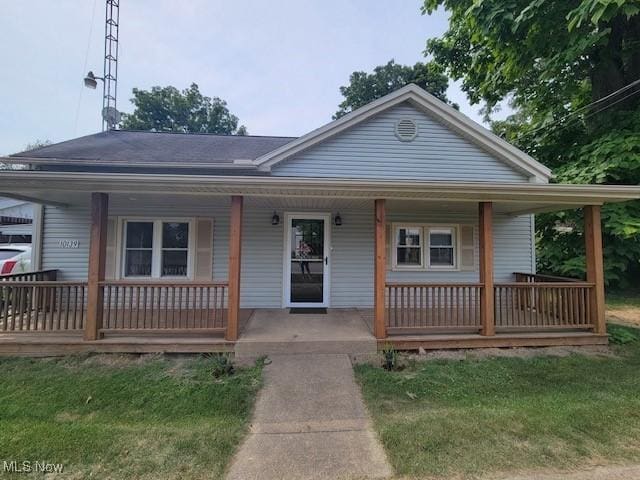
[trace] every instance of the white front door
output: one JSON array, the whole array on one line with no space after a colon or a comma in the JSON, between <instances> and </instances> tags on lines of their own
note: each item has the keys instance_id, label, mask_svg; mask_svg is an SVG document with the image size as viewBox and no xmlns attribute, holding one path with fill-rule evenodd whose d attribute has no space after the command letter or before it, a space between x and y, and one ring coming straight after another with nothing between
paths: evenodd
<instances>
[{"instance_id":1,"label":"white front door","mask_svg":"<svg viewBox=\"0 0 640 480\"><path fill-rule=\"evenodd\" d=\"M283 302L285 307L329 307L330 234L331 214L303 213L289 213L285 215L284 294Z\"/></svg>"}]
</instances>

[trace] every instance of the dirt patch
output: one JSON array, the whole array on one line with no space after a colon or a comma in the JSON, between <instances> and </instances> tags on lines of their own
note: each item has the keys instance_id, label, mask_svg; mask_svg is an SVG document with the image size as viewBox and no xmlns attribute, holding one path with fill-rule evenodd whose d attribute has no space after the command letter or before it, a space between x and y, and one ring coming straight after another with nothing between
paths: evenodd
<instances>
[{"instance_id":1,"label":"dirt patch","mask_svg":"<svg viewBox=\"0 0 640 480\"><path fill-rule=\"evenodd\" d=\"M84 415L68 412L61 412L55 415L55 420L62 423L69 422L75 422L81 420L91 420L95 418L95 411L88 414Z\"/></svg>"},{"instance_id":2,"label":"dirt patch","mask_svg":"<svg viewBox=\"0 0 640 480\"><path fill-rule=\"evenodd\" d=\"M608 346L598 345L593 346L571 346L539 347L489 348L458 350L438 350L428 351L424 354L413 354L408 357L418 360L457 360L474 359L495 358L499 357L504 358L523 358L548 357L565 357L576 354L590 356L601 356L610 357L615 355Z\"/></svg>"},{"instance_id":3,"label":"dirt patch","mask_svg":"<svg viewBox=\"0 0 640 480\"><path fill-rule=\"evenodd\" d=\"M165 358L163 354L159 353L145 354L97 354L86 357L82 363L85 365L103 366L115 368L122 368L134 365L143 365L150 362Z\"/></svg>"},{"instance_id":4,"label":"dirt patch","mask_svg":"<svg viewBox=\"0 0 640 480\"><path fill-rule=\"evenodd\" d=\"M606 313L608 322L621 324L636 327L640 327L640 307L628 306L621 306L619 307L607 308Z\"/></svg>"},{"instance_id":5,"label":"dirt patch","mask_svg":"<svg viewBox=\"0 0 640 480\"><path fill-rule=\"evenodd\" d=\"M493 475L480 478L490 480L637 480L640 476L640 465L633 465L631 466L598 466L590 469L567 472L552 471L530 472L515 474L506 473L504 474L491 474Z\"/></svg>"},{"instance_id":6,"label":"dirt patch","mask_svg":"<svg viewBox=\"0 0 640 480\"><path fill-rule=\"evenodd\" d=\"M616 356L608 346L602 345L592 346L568 346L546 347L524 347L502 348L488 348L445 350L426 350L423 354L417 353L400 353L401 362L439 360L459 360L494 358L500 357L505 358L514 358L555 357L565 357L575 354L602 357L612 357ZM353 364L366 364L381 365L382 358L380 354L369 354L365 355L354 355L351 359Z\"/></svg>"}]
</instances>

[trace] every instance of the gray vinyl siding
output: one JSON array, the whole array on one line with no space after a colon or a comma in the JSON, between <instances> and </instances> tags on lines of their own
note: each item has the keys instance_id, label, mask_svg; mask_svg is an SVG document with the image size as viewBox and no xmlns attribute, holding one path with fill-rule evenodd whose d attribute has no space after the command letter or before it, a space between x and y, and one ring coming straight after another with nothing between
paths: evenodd
<instances>
[{"instance_id":1,"label":"gray vinyl siding","mask_svg":"<svg viewBox=\"0 0 640 480\"><path fill-rule=\"evenodd\" d=\"M241 307L246 308L282 308L282 297L284 237L284 217L281 215L281 223L277 226L270 225L273 210L245 206L242 237L241 284Z\"/></svg>"},{"instance_id":2,"label":"gray vinyl siding","mask_svg":"<svg viewBox=\"0 0 640 480\"><path fill-rule=\"evenodd\" d=\"M351 178L438 181L481 181L504 182L528 182L527 176L486 152L472 142L405 102L341 133L273 167L271 172L273 176ZM395 137L395 123L402 118L411 118L418 126L418 135L412 142L402 142Z\"/></svg>"},{"instance_id":3,"label":"gray vinyl siding","mask_svg":"<svg viewBox=\"0 0 640 480\"><path fill-rule=\"evenodd\" d=\"M339 227L331 225L331 257L330 306L335 308L370 307L373 302L373 269L374 237L373 204L361 209L339 210L344 224ZM283 295L284 212L280 209L281 223L277 226L271 226L272 208L244 205L241 286L241 306L245 308L281 308ZM55 268L60 270L59 280L85 280L87 276L90 214L87 198L87 205L62 208L46 207L44 211L42 265L44 269ZM124 198L110 202L110 216L172 217L214 217L213 253L213 280L227 279L229 227L229 209L226 205L209 203L206 197L198 198L193 197L166 205L128 201ZM531 271L533 234L530 216L513 217L497 216L494 221L495 265L495 281L511 281L513 271ZM442 282L476 282L478 278L477 267L475 272L387 272L389 281ZM389 211L388 222L465 223L477 225L477 216L473 214L449 212L420 214ZM59 240L79 240L79 249L64 249L59 246ZM477 265L478 254L476 226L475 236L475 260ZM317 209L291 208L290 211L320 211ZM334 213L336 209L322 209Z\"/></svg>"},{"instance_id":4,"label":"gray vinyl siding","mask_svg":"<svg viewBox=\"0 0 640 480\"><path fill-rule=\"evenodd\" d=\"M513 273L518 271L527 272L531 271L533 260L533 237L531 218L530 214L516 217L506 216L495 216L493 224L494 234L494 282L508 282L513 281ZM479 278L478 270L479 250L478 220L476 215L465 213L455 213L451 212L418 214L414 213L405 213L392 211L387 214L387 221L390 226L394 222L402 223L449 224L461 224L474 225L474 259L475 267L474 271L395 271L390 269L387 274L387 280L394 282L478 282Z\"/></svg>"},{"instance_id":5,"label":"gray vinyl siding","mask_svg":"<svg viewBox=\"0 0 640 480\"><path fill-rule=\"evenodd\" d=\"M244 209L241 285L241 305L247 308L281 308L283 300L284 236L285 223L283 211L279 212L282 220L278 226L272 226L270 221L274 210L254 207ZM373 225L371 211L340 210L344 225L337 227L331 224L330 281L330 307L339 308L370 305L373 292ZM317 209L298 209L304 211L317 212Z\"/></svg>"},{"instance_id":6,"label":"gray vinyl siding","mask_svg":"<svg viewBox=\"0 0 640 480\"><path fill-rule=\"evenodd\" d=\"M87 204L79 206L75 205L63 208L59 207L45 206L43 214L42 241L42 253L41 260L43 269L59 269L58 280L86 280L87 276L89 249L90 208L87 199ZM62 240L78 240L78 249L66 249L61 247L59 243Z\"/></svg>"}]
</instances>

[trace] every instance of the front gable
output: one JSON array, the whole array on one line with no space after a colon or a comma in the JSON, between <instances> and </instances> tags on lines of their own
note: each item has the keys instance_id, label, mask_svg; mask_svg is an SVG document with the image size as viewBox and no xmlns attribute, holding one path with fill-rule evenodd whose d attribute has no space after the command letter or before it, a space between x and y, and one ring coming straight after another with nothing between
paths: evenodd
<instances>
[{"instance_id":1,"label":"front gable","mask_svg":"<svg viewBox=\"0 0 640 480\"><path fill-rule=\"evenodd\" d=\"M491 155L477 145L408 102L404 102L374 116L274 165L271 169L272 176L348 178L432 181L480 181L503 182L528 182L530 177L526 173ZM417 129L415 137L409 141L398 138L398 121L411 128L411 123L406 120L411 120Z\"/></svg>"},{"instance_id":2,"label":"front gable","mask_svg":"<svg viewBox=\"0 0 640 480\"><path fill-rule=\"evenodd\" d=\"M261 171L277 176L303 176L338 178L398 179L441 181L471 181L548 183L552 171L528 155L414 84L410 84L256 159L254 165ZM411 121L417 125L417 136L410 141L399 139L398 125L411 127Z\"/></svg>"}]
</instances>

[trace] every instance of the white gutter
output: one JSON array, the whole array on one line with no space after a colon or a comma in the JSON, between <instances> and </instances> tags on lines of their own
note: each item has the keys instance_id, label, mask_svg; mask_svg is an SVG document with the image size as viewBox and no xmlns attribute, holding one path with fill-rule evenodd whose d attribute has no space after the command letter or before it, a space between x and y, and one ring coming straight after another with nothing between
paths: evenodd
<instances>
[{"instance_id":1,"label":"white gutter","mask_svg":"<svg viewBox=\"0 0 640 480\"><path fill-rule=\"evenodd\" d=\"M85 167L111 167L115 166L120 167L143 168L169 168L192 169L205 168L203 169L255 170L257 167L252 159L236 159L231 162L220 163L174 162L153 163L149 162L131 162L127 160L108 160L76 159L49 157L45 158L39 157L4 156L6 157L0 157L0 162L13 164L78 165Z\"/></svg>"},{"instance_id":2,"label":"white gutter","mask_svg":"<svg viewBox=\"0 0 640 480\"><path fill-rule=\"evenodd\" d=\"M122 173L53 172L22 171L0 171L0 191L9 193L69 191L86 192L168 193L198 195L250 195L259 196L278 195L328 197L342 196L354 198L381 198L485 201L536 202L584 205L640 199L640 186L594 185L520 183L438 182L395 181L291 177L186 175Z\"/></svg>"}]
</instances>

